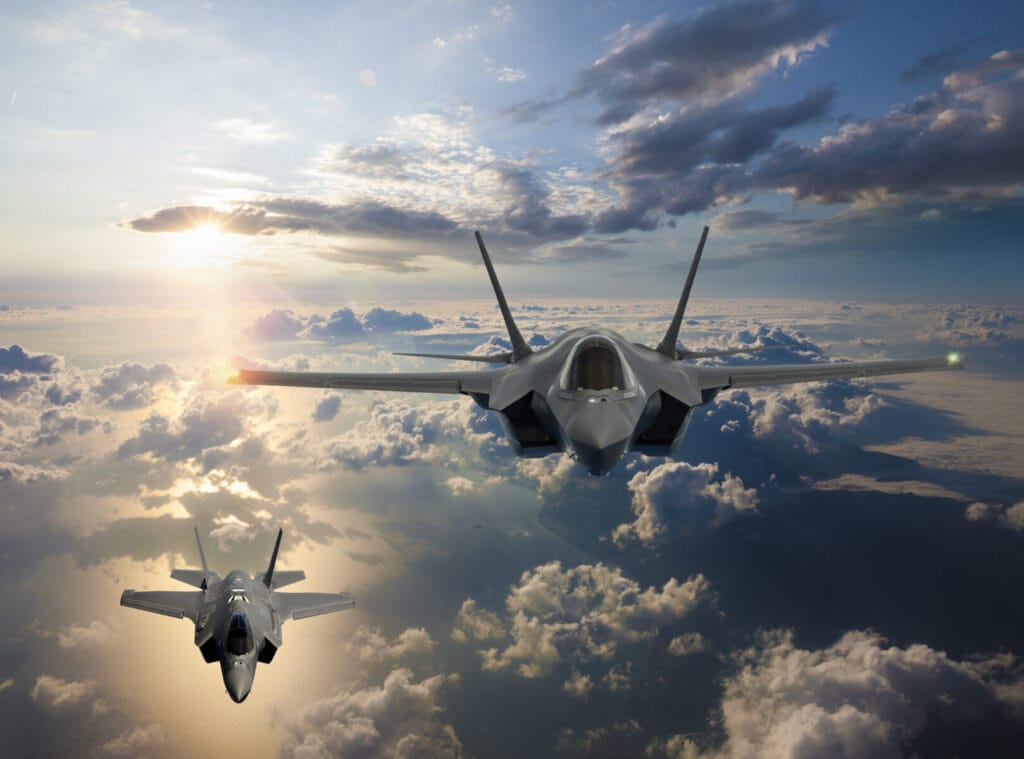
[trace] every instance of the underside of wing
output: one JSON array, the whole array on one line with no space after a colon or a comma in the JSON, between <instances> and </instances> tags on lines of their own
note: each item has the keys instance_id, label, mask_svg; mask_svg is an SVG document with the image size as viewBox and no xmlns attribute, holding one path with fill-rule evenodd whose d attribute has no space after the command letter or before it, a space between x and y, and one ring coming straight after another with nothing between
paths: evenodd
<instances>
[{"instance_id":1,"label":"underside of wing","mask_svg":"<svg viewBox=\"0 0 1024 759\"><path fill-rule=\"evenodd\" d=\"M717 388L738 388L877 376L894 374L961 369L962 365L955 355L909 360L884 360L822 364L730 367L697 367L699 381L701 390Z\"/></svg>"},{"instance_id":2,"label":"underside of wing","mask_svg":"<svg viewBox=\"0 0 1024 759\"><path fill-rule=\"evenodd\" d=\"M161 614L177 618L187 618L195 622L203 601L203 593L196 591L137 591L129 589L123 592L120 603L124 606L154 613Z\"/></svg>"},{"instance_id":3,"label":"underside of wing","mask_svg":"<svg viewBox=\"0 0 1024 759\"><path fill-rule=\"evenodd\" d=\"M350 593L273 593L272 602L282 620L301 619L346 610L355 607L355 597Z\"/></svg>"},{"instance_id":4,"label":"underside of wing","mask_svg":"<svg viewBox=\"0 0 1024 759\"><path fill-rule=\"evenodd\" d=\"M447 394L472 393L490 393L495 372L487 371L405 373L346 373L240 370L228 380L230 384L290 386L295 387L314 387L332 389L353 389Z\"/></svg>"}]
</instances>

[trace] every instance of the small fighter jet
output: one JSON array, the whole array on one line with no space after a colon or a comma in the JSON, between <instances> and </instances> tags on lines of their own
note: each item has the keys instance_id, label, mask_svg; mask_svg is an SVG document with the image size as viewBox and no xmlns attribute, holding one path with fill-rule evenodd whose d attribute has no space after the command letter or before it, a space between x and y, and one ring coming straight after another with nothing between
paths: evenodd
<instances>
[{"instance_id":1,"label":"small fighter jet","mask_svg":"<svg viewBox=\"0 0 1024 759\"><path fill-rule=\"evenodd\" d=\"M350 609L356 605L351 593L279 593L276 589L306 579L303 571L274 571L283 532L279 531L267 571L251 578L245 571L233 570L224 578L209 570L197 528L195 532L202 569L173 569L171 577L201 590L195 591L123 591L120 603L124 606L178 618L186 617L195 624L195 642L207 663L219 662L228 693L236 703L243 702L251 690L257 662L270 663L282 642L281 627L284 622Z\"/></svg>"},{"instance_id":2,"label":"small fighter jet","mask_svg":"<svg viewBox=\"0 0 1024 759\"><path fill-rule=\"evenodd\" d=\"M675 312L663 340L655 348L632 342L613 330L597 327L572 329L541 350L532 350L517 328L479 231L476 239L506 326L512 352L488 356L421 353L399 354L506 365L492 370L371 374L242 370L228 380L232 384L295 386L470 395L481 407L496 411L515 452L521 457L539 457L564 450L594 475L604 475L631 450L651 456L667 456L680 445L696 407L708 403L724 389L943 370L962 368L956 353L928 358L765 366L704 366L684 363L689 360L769 350L775 346L756 346L692 352L678 346L679 333L708 232L705 226Z\"/></svg>"}]
</instances>

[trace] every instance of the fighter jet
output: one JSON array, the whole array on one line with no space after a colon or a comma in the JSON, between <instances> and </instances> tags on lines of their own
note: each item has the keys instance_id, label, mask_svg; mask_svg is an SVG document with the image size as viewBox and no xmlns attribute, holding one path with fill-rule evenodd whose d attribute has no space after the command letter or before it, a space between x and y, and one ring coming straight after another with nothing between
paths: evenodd
<instances>
[{"instance_id":1,"label":"fighter jet","mask_svg":"<svg viewBox=\"0 0 1024 759\"><path fill-rule=\"evenodd\" d=\"M683 361L769 349L763 346L694 352L677 347L679 332L708 233L705 226L673 317L661 342L655 348L632 342L613 330L597 327L572 329L544 348L534 350L524 340L512 316L480 232L474 233L511 342L512 352L489 356L409 353L399 355L505 364L493 370L378 374L326 373L242 370L229 379L229 383L457 394L468 395L484 408L496 411L515 452L522 457L541 457L557 451L565 452L595 475L606 474L630 450L654 456L667 456L680 445L696 407L708 403L723 389L962 368L957 354L919 359L766 366L699 366Z\"/></svg>"},{"instance_id":2,"label":"fighter jet","mask_svg":"<svg viewBox=\"0 0 1024 759\"><path fill-rule=\"evenodd\" d=\"M267 571L252 578L245 571L233 570L224 578L209 570L197 528L195 533L202 569L173 569L171 577L201 590L195 591L146 591L124 590L120 605L178 618L186 617L195 624L195 642L207 663L219 662L227 691L234 702L239 703L245 700L251 690L257 662L270 663L282 643L281 628L284 622L350 609L356 604L351 593L278 593L277 589L306 579L303 571L274 571L283 532L279 531Z\"/></svg>"}]
</instances>

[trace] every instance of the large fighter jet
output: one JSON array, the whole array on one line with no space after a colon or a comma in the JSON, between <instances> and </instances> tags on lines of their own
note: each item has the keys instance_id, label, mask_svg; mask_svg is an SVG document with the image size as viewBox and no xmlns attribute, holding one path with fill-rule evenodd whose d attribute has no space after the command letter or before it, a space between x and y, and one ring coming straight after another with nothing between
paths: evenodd
<instances>
[{"instance_id":1,"label":"large fighter jet","mask_svg":"<svg viewBox=\"0 0 1024 759\"><path fill-rule=\"evenodd\" d=\"M207 663L219 662L228 693L236 703L243 702L251 690L257 662L270 663L282 643L281 628L284 622L350 609L356 604L351 593L279 593L276 589L305 579L304 571L274 571L283 531L279 531L267 571L252 578L244 571L234 570L222 579L208 568L197 528L195 533L202 569L173 569L171 577L200 589L196 591L146 591L124 590L120 605L178 618L186 617L195 624L195 642Z\"/></svg>"},{"instance_id":2,"label":"large fighter jet","mask_svg":"<svg viewBox=\"0 0 1024 759\"><path fill-rule=\"evenodd\" d=\"M243 370L229 379L230 383L436 393L466 394L484 408L496 411L517 455L534 458L563 450L594 474L606 474L629 450L665 457L681 443L695 407L709 402L723 389L962 368L957 354L921 359L764 366L698 366L681 361L765 350L764 346L699 352L677 348L681 325L708 232L705 226L672 320L661 342L654 348L631 342L615 331L598 327L573 329L542 349L532 350L517 329L480 233L475 236L511 341L512 352L491 356L412 353L401 354L433 358L506 364L494 370L379 374L323 373Z\"/></svg>"}]
</instances>

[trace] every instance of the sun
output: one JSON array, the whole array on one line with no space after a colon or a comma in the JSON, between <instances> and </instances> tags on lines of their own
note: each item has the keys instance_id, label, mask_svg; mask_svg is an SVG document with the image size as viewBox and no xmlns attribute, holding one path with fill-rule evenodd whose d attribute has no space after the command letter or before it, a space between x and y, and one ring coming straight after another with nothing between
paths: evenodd
<instances>
[{"instance_id":1,"label":"sun","mask_svg":"<svg viewBox=\"0 0 1024 759\"><path fill-rule=\"evenodd\" d=\"M176 265L190 267L210 265L217 254L224 250L226 242L226 237L215 224L208 223L180 233L176 237L173 256Z\"/></svg>"}]
</instances>

